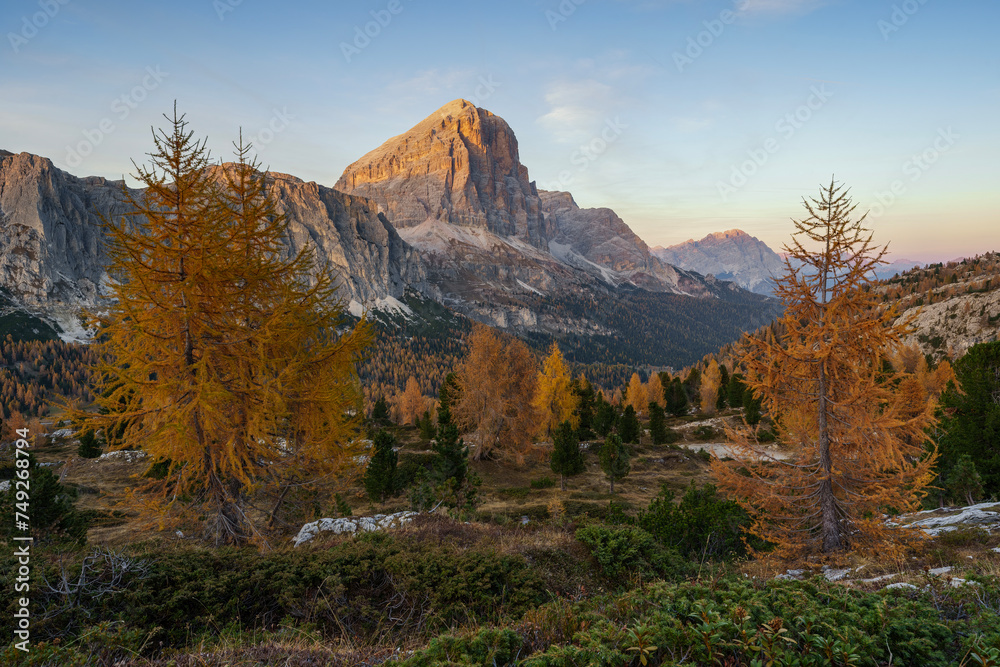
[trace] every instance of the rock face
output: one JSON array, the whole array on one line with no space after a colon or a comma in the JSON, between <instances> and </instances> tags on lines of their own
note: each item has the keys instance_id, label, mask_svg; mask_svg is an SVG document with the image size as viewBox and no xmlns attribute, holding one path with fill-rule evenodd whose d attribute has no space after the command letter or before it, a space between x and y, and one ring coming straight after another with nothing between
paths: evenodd
<instances>
[{"instance_id":1,"label":"rock face","mask_svg":"<svg viewBox=\"0 0 1000 667\"><path fill-rule=\"evenodd\" d=\"M0 156L0 285L20 304L60 322L64 310L74 311L98 303L100 285L105 276L104 235L100 220L122 214L121 183L94 177L80 179L57 168L46 158L23 153ZM401 240L393 227L371 202L283 174L271 174L279 210L289 216L288 254L308 245L315 248L318 261L329 263L336 271L344 288L344 297L359 304L369 304L388 297L401 297L408 285L418 290L425 287L426 269L418 254Z\"/></svg>"},{"instance_id":2,"label":"rock face","mask_svg":"<svg viewBox=\"0 0 1000 667\"><path fill-rule=\"evenodd\" d=\"M761 294L771 294L773 287L772 277L780 276L784 269L784 264L780 256L760 240L740 230L735 229L724 232L710 234L699 241L692 240L666 248L656 247L652 252L659 260L706 275L711 274L720 279L733 281L745 289Z\"/></svg>"},{"instance_id":3,"label":"rock face","mask_svg":"<svg viewBox=\"0 0 1000 667\"><path fill-rule=\"evenodd\" d=\"M549 239L549 251L565 263L606 279L611 278L620 282L626 281L654 291L671 291L703 294L705 290L698 280L653 256L648 247L614 211L608 208L580 209L569 192L539 191L546 219L555 225L555 235Z\"/></svg>"},{"instance_id":4,"label":"rock face","mask_svg":"<svg viewBox=\"0 0 1000 667\"><path fill-rule=\"evenodd\" d=\"M335 189L373 199L398 229L414 227L429 221L440 221L459 226L485 229L499 236L516 238L544 250L549 234L534 184L529 182L527 170L519 161L517 140L509 125L502 119L459 98L444 106L405 133L390 139L349 166L336 184Z\"/></svg>"},{"instance_id":5,"label":"rock face","mask_svg":"<svg viewBox=\"0 0 1000 667\"><path fill-rule=\"evenodd\" d=\"M98 295L98 287L104 275L105 256L102 247L101 215L115 212L122 184L101 178L77 178L55 167L49 159L26 153L15 155L5 152L0 159L0 285L25 306L35 308L92 305Z\"/></svg>"},{"instance_id":6,"label":"rock face","mask_svg":"<svg viewBox=\"0 0 1000 667\"><path fill-rule=\"evenodd\" d=\"M447 104L403 134L396 136L347 167L335 188L372 199L406 241L421 251L431 268L431 281L440 288L444 298L464 311L499 325L508 320L534 327L532 317L510 300L531 293L544 295L561 290L580 290L598 281L614 287L627 283L655 291L708 295L711 291L701 278L681 272L651 256L647 247L611 209L579 209L569 193L539 192L519 160L517 139L504 119L461 99Z\"/></svg>"}]
</instances>

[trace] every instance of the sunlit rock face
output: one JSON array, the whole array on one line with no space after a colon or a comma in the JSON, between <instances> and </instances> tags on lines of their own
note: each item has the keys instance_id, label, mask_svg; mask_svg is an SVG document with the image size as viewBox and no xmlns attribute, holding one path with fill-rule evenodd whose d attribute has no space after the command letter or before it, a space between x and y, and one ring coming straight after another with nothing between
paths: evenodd
<instances>
[{"instance_id":1,"label":"sunlit rock face","mask_svg":"<svg viewBox=\"0 0 1000 667\"><path fill-rule=\"evenodd\" d=\"M414 227L429 221L438 221L460 226L481 228L499 236L516 238L544 250L553 230L547 227L536 188L528 179L527 169L519 162L517 139L508 124L501 118L460 98L442 107L405 133L390 139L349 166L334 187L339 190L373 199L397 229Z\"/></svg>"}]
</instances>

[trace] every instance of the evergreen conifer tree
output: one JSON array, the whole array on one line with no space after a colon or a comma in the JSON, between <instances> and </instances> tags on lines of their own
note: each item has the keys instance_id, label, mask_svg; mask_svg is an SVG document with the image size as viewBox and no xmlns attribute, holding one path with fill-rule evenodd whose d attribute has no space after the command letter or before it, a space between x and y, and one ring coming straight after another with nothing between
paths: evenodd
<instances>
[{"instance_id":1,"label":"evergreen conifer tree","mask_svg":"<svg viewBox=\"0 0 1000 667\"><path fill-rule=\"evenodd\" d=\"M394 495L397 490L397 471L398 455L394 448L397 444L394 436L384 429L380 429L373 437L373 452L365 472L363 480L367 494L372 501L384 503L387 497Z\"/></svg>"},{"instance_id":2,"label":"evergreen conifer tree","mask_svg":"<svg viewBox=\"0 0 1000 667\"><path fill-rule=\"evenodd\" d=\"M569 421L564 421L557 428L553 436L554 446L550 464L553 472L560 475L560 488L565 492L566 484L566 477L581 473L585 469L583 456L576 433Z\"/></svg>"},{"instance_id":3,"label":"evergreen conifer tree","mask_svg":"<svg viewBox=\"0 0 1000 667\"><path fill-rule=\"evenodd\" d=\"M631 405L627 405L618 424L618 432L622 439L625 443L638 444L641 432L641 425L635 411Z\"/></svg>"},{"instance_id":4,"label":"evergreen conifer tree","mask_svg":"<svg viewBox=\"0 0 1000 667\"><path fill-rule=\"evenodd\" d=\"M609 480L611 493L613 494L615 482L624 478L630 471L630 455L627 447L617 434L610 434L606 439L600 451L600 462L601 468Z\"/></svg>"}]
</instances>

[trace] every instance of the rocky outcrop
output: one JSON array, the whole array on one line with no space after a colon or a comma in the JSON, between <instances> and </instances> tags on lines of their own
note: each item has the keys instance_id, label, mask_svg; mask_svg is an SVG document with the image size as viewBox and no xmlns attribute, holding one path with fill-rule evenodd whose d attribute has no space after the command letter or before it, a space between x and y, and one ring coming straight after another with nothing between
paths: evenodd
<instances>
[{"instance_id":1,"label":"rocky outcrop","mask_svg":"<svg viewBox=\"0 0 1000 667\"><path fill-rule=\"evenodd\" d=\"M273 181L272 190L278 203L278 210L289 217L289 248L292 253L306 246L315 247L317 258L332 265L351 300L364 304L371 304L388 296L401 297L408 286L421 291L426 288L426 269L418 253L401 239L398 233L371 201L284 174L272 173Z\"/></svg>"},{"instance_id":2,"label":"rocky outcrop","mask_svg":"<svg viewBox=\"0 0 1000 667\"><path fill-rule=\"evenodd\" d=\"M387 515L377 514L370 517L358 517L326 518L303 525L299 532L294 539L293 545L297 547L311 540L321 532L329 532L336 534L366 532L372 532L401 527L411 522L418 513L413 511L405 511Z\"/></svg>"},{"instance_id":3,"label":"rocky outcrop","mask_svg":"<svg viewBox=\"0 0 1000 667\"><path fill-rule=\"evenodd\" d=\"M26 153L15 154L0 155L0 284L15 300L31 308L90 305L95 302L104 273L105 259L101 216L115 213L123 183L95 177L77 178L55 167L49 159Z\"/></svg>"},{"instance_id":4,"label":"rocky outcrop","mask_svg":"<svg viewBox=\"0 0 1000 667\"><path fill-rule=\"evenodd\" d=\"M0 286L23 306L65 324L62 314L99 303L99 286L105 278L106 257L102 221L123 214L122 182L93 177L79 178L58 169L48 159L26 153L0 156ZM408 286L420 290L426 287L426 269L418 253L408 246L371 202L284 174L273 174L272 188L280 211L289 217L288 255L304 247L314 247L318 263L328 263L337 273L345 298L363 305L403 295Z\"/></svg>"},{"instance_id":5,"label":"rocky outcrop","mask_svg":"<svg viewBox=\"0 0 1000 667\"><path fill-rule=\"evenodd\" d=\"M549 239L549 251L566 263L605 278L610 278L658 291L686 291L680 285L681 277L675 268L651 255L649 248L614 211L608 208L580 209L569 192L539 191L542 207L548 221L554 223L555 235Z\"/></svg>"},{"instance_id":6,"label":"rocky outcrop","mask_svg":"<svg viewBox=\"0 0 1000 667\"><path fill-rule=\"evenodd\" d=\"M335 189L373 199L397 229L414 227L429 221L438 221L460 226L481 228L501 237L514 237L543 250L550 235L534 184L528 181L528 171L519 161L517 140L509 125L501 118L461 98L445 105L405 133L390 139L349 166L336 184Z\"/></svg>"},{"instance_id":7,"label":"rocky outcrop","mask_svg":"<svg viewBox=\"0 0 1000 667\"><path fill-rule=\"evenodd\" d=\"M780 276L784 269L784 263L780 256L760 240L740 230L735 229L724 232L710 234L699 241L691 240L665 248L657 247L652 250L653 254L664 262L705 275L711 274L720 279L732 281L744 288L760 294L771 294L773 289L773 278Z\"/></svg>"}]
</instances>

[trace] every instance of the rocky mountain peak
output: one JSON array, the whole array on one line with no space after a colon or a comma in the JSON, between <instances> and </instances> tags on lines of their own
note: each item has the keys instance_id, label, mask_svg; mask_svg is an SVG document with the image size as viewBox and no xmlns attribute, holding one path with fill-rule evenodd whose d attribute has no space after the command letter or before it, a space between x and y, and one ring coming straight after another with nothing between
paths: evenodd
<instances>
[{"instance_id":1,"label":"rocky mountain peak","mask_svg":"<svg viewBox=\"0 0 1000 667\"><path fill-rule=\"evenodd\" d=\"M535 186L528 179L528 171L520 162L516 137L508 124L501 118L461 98L443 106L406 132L390 139L349 166L336 184L334 189L372 199L397 229L403 229L433 222L484 229L499 236L519 239L544 250L552 230L547 229Z\"/></svg>"},{"instance_id":2,"label":"rocky mountain peak","mask_svg":"<svg viewBox=\"0 0 1000 667\"><path fill-rule=\"evenodd\" d=\"M739 229L732 229L722 232L712 233L697 241L691 240L665 248L656 246L652 251L655 256L665 262L706 275L710 274L725 280L731 280L748 290L769 295L773 287L773 277L780 275L784 267L781 257L760 240Z\"/></svg>"}]
</instances>

